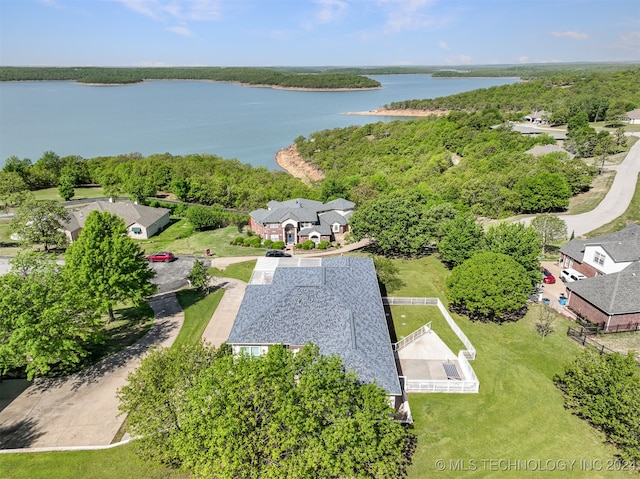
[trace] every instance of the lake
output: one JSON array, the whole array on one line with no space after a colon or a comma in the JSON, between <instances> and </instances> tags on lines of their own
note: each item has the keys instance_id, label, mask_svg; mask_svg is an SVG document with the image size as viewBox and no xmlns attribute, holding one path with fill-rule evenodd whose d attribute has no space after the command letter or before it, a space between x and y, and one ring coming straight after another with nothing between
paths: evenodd
<instances>
[{"instance_id":1,"label":"lake","mask_svg":"<svg viewBox=\"0 0 640 479\"><path fill-rule=\"evenodd\" d=\"M384 88L378 90L329 92L295 91L248 87L227 83L196 81L154 81L122 86L92 86L66 82L0 82L0 165L11 155L37 161L45 151L53 151L60 156L77 155L88 158L138 152L144 155L168 152L175 155L194 153L211 153L226 159L236 158L242 162L275 169L275 152L292 144L296 137L321 130L398 119L391 117L356 116L343 113L377 109L394 101L440 97L471 90L516 82L516 78L433 78L429 75L386 75L372 77L381 82Z\"/></svg>"}]
</instances>

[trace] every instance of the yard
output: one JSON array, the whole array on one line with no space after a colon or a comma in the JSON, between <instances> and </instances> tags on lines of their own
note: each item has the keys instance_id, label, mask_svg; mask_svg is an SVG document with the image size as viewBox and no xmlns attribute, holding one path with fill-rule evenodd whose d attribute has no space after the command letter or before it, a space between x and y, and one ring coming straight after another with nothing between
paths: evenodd
<instances>
[{"instance_id":1,"label":"yard","mask_svg":"<svg viewBox=\"0 0 640 479\"><path fill-rule=\"evenodd\" d=\"M503 325L475 323L454 315L455 320L477 349L477 359L471 363L480 381L480 394L412 394L409 398L415 423L413 427L419 441L407 476L411 479L432 478L524 477L593 478L631 477L628 473L616 471L613 457L615 450L602 442L604 437L583 421L564 409L562 395L553 382L554 375L562 373L564 364L576 355L580 347L565 335L569 321L558 318L555 323L555 331L543 340L535 331L536 309L543 306L534 306L528 315L518 322ZM188 475L146 464L134 455L131 445L104 451L86 451L9 455L0 455L0 469L7 478L58 478L74 476L81 469L83 478L177 478ZM405 285L392 296L438 296L444 300L443 287L448 272L434 256L418 260L397 260ZM445 322L434 307L392 307L397 335L408 334L424 322L433 320L433 327L454 351L458 351L457 338L445 332ZM195 297L182 298L182 303L193 318L184 320L192 324L191 341L198 336L197 331L210 317L218 298L207 297L205 309ZM234 265L236 275L247 275L244 267Z\"/></svg>"}]
</instances>

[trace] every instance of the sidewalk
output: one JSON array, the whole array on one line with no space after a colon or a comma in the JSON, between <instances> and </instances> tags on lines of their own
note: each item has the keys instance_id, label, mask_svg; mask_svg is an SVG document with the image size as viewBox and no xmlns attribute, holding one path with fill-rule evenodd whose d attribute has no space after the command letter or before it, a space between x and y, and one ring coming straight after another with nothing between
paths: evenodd
<instances>
[{"instance_id":1,"label":"sidewalk","mask_svg":"<svg viewBox=\"0 0 640 479\"><path fill-rule=\"evenodd\" d=\"M226 290L218 306L214 312L202 336L203 340L210 343L217 348L227 340L234 323L236 316L243 298L247 284L239 280L227 278L223 278L218 285Z\"/></svg>"}]
</instances>

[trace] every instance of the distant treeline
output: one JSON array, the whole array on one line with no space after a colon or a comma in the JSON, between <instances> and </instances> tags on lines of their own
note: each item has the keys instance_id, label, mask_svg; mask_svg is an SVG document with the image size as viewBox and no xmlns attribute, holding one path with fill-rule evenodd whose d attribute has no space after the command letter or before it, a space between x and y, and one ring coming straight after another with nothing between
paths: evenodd
<instances>
[{"instance_id":1,"label":"distant treeline","mask_svg":"<svg viewBox=\"0 0 640 479\"><path fill-rule=\"evenodd\" d=\"M137 83L146 80L201 80L235 82L252 85L266 85L288 88L343 89L377 88L381 86L378 81L359 75L335 72L319 73L299 73L266 68L214 67L172 68L114 68L92 67L8 67L0 67L0 81L75 81L88 84L124 84Z\"/></svg>"}]
</instances>

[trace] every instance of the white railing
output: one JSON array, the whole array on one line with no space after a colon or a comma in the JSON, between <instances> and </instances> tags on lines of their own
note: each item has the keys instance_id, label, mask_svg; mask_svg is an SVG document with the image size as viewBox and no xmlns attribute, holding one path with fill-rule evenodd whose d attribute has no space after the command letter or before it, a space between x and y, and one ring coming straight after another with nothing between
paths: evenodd
<instances>
[{"instance_id":1,"label":"white railing","mask_svg":"<svg viewBox=\"0 0 640 479\"><path fill-rule=\"evenodd\" d=\"M427 298L405 297L382 297L383 304L392 305L416 305L437 306L451 328L467 349L463 351L468 360L473 360L476 356L476 351L468 338L452 318L447 310L439 299L440 298Z\"/></svg>"},{"instance_id":2,"label":"white railing","mask_svg":"<svg viewBox=\"0 0 640 479\"><path fill-rule=\"evenodd\" d=\"M436 298L431 298L409 297L382 297L383 304L392 305L437 305L440 299Z\"/></svg>"},{"instance_id":3,"label":"white railing","mask_svg":"<svg viewBox=\"0 0 640 479\"><path fill-rule=\"evenodd\" d=\"M458 363L463 374L464 380L405 380L405 390L408 392L415 392L434 393L438 392L453 393L478 393L479 389L479 381L463 351L460 351L458 355Z\"/></svg>"},{"instance_id":4,"label":"white railing","mask_svg":"<svg viewBox=\"0 0 640 479\"><path fill-rule=\"evenodd\" d=\"M393 350L397 351L401 349L409 344L413 342L425 334L431 331L431 321L409 335L403 338L399 341L393 344L392 345Z\"/></svg>"}]
</instances>

